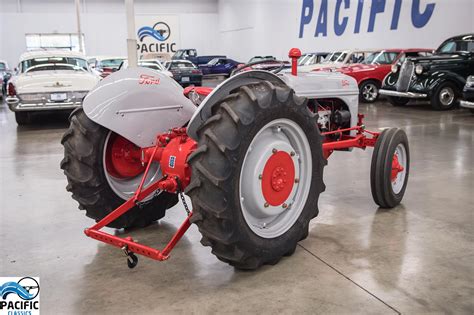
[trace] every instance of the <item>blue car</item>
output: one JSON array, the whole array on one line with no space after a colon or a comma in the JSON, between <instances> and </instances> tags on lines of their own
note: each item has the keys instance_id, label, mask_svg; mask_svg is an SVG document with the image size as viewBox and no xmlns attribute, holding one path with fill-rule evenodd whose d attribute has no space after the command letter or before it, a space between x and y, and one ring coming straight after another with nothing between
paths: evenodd
<instances>
[{"instance_id":1,"label":"blue car","mask_svg":"<svg viewBox=\"0 0 474 315\"><path fill-rule=\"evenodd\" d=\"M202 65L199 65L199 69L202 71L203 75L220 75L229 76L236 67L242 63L240 63L234 60L227 58L214 58L206 64Z\"/></svg>"}]
</instances>

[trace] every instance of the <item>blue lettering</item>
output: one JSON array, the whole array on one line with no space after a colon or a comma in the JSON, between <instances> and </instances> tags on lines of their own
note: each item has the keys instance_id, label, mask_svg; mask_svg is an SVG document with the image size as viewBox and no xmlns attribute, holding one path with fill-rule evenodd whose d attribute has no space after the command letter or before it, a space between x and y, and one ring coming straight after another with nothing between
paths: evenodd
<instances>
[{"instance_id":1,"label":"blue lettering","mask_svg":"<svg viewBox=\"0 0 474 315\"><path fill-rule=\"evenodd\" d=\"M348 17L343 18L341 23L339 23L339 17L342 1L344 1L344 8L347 9L351 6L349 0L337 0L336 5L335 17L334 22L334 27L335 33L338 37L339 36L343 34L347 26L348 21Z\"/></svg>"},{"instance_id":2,"label":"blue lettering","mask_svg":"<svg viewBox=\"0 0 474 315\"><path fill-rule=\"evenodd\" d=\"M364 0L358 0L358 4L356 18L354 30L354 33L359 33L360 31L360 27L362 15L363 10Z\"/></svg>"},{"instance_id":3,"label":"blue lettering","mask_svg":"<svg viewBox=\"0 0 474 315\"><path fill-rule=\"evenodd\" d=\"M400 14L402 2L402 0L395 0L395 4L392 18L391 25L391 30L396 30L398 27L398 25Z\"/></svg>"},{"instance_id":4,"label":"blue lettering","mask_svg":"<svg viewBox=\"0 0 474 315\"><path fill-rule=\"evenodd\" d=\"M314 36L316 37L320 34L324 35L322 36L327 36L327 21L328 9L327 0L322 0L320 8L320 11L318 15L318 19L316 24L316 28Z\"/></svg>"},{"instance_id":5,"label":"blue lettering","mask_svg":"<svg viewBox=\"0 0 474 315\"><path fill-rule=\"evenodd\" d=\"M376 16L379 12L380 13L384 12L386 0L372 0L372 4L371 8L369 21L368 32L373 32L374 30Z\"/></svg>"},{"instance_id":6,"label":"blue lettering","mask_svg":"<svg viewBox=\"0 0 474 315\"><path fill-rule=\"evenodd\" d=\"M300 27L299 34L299 38L303 38L304 27L305 25L309 24L312 18L314 6L313 0L303 0L302 10L301 14Z\"/></svg>"},{"instance_id":7,"label":"blue lettering","mask_svg":"<svg viewBox=\"0 0 474 315\"><path fill-rule=\"evenodd\" d=\"M417 28L421 28L425 26L429 21L433 13L435 6L434 2L427 5L425 10L422 14L420 11L420 0L413 0L412 5L412 9L411 16L413 25Z\"/></svg>"}]
</instances>

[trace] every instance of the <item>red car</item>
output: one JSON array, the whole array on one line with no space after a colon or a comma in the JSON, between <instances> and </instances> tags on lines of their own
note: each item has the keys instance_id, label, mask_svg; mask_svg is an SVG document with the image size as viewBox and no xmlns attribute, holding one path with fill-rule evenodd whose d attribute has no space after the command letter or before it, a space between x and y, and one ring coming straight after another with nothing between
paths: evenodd
<instances>
[{"instance_id":1,"label":"red car","mask_svg":"<svg viewBox=\"0 0 474 315\"><path fill-rule=\"evenodd\" d=\"M360 92L360 100L363 102L370 103L376 101L379 95L379 90L386 75L390 73L392 66L403 62L406 57L419 57L432 55L433 49L388 49L374 52L368 56L362 63L350 65L335 69L329 67L312 70L315 71L336 71L350 76L357 80Z\"/></svg>"}]
</instances>

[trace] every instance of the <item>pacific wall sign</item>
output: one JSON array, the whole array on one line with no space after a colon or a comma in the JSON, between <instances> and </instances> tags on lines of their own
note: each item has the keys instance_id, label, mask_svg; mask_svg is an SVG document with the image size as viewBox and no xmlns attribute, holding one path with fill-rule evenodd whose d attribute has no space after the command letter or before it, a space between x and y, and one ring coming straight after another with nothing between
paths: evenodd
<instances>
[{"instance_id":1,"label":"pacific wall sign","mask_svg":"<svg viewBox=\"0 0 474 315\"><path fill-rule=\"evenodd\" d=\"M136 15L136 22L137 50L139 56L157 53L171 55L175 53L178 48L179 38L179 20L177 16L171 15L162 16L150 15Z\"/></svg>"},{"instance_id":2,"label":"pacific wall sign","mask_svg":"<svg viewBox=\"0 0 474 315\"><path fill-rule=\"evenodd\" d=\"M421 0L329 0L303 0L300 21L299 38L303 38L308 32L315 37L324 37L328 36L328 29L332 27L336 35L340 36L346 33L350 33L357 34L365 31L368 33L374 32L377 17L391 18L390 30L397 30L399 25L400 15L402 9L402 5L406 2L411 2L411 22L414 28L423 28L430 20L436 7L436 3L432 2L421 5ZM355 17L349 17L346 11L351 8L356 8L356 13ZM361 25L363 14L369 14L368 25ZM330 20L328 14L329 4L334 5L331 12L335 13ZM387 1L394 4L393 10L386 11ZM354 28L348 28L349 18L353 19Z\"/></svg>"}]
</instances>

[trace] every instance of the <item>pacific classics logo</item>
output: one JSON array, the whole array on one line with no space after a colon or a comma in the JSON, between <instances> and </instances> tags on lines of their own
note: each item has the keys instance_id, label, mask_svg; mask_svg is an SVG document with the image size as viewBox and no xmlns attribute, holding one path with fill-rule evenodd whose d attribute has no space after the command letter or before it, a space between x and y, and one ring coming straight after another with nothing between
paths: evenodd
<instances>
[{"instance_id":1,"label":"pacific classics logo","mask_svg":"<svg viewBox=\"0 0 474 315\"><path fill-rule=\"evenodd\" d=\"M39 290L40 292L39 278L28 277L24 277L16 281L19 278L9 277L0 277L0 314L14 315L19 314L26 315L39 314Z\"/></svg>"},{"instance_id":2,"label":"pacific classics logo","mask_svg":"<svg viewBox=\"0 0 474 315\"><path fill-rule=\"evenodd\" d=\"M160 52L165 53L170 53L176 51L176 43L171 41L167 42L170 38L171 34L171 29L167 23L161 21L154 24L153 27L147 26L140 27L137 34L139 41L137 44L137 49L141 54L146 53ZM144 41L148 38L152 39L152 41Z\"/></svg>"}]
</instances>

